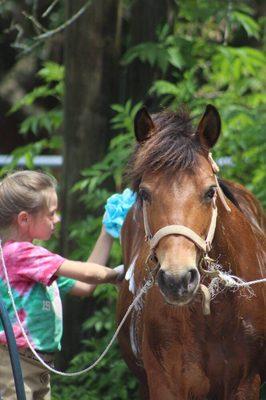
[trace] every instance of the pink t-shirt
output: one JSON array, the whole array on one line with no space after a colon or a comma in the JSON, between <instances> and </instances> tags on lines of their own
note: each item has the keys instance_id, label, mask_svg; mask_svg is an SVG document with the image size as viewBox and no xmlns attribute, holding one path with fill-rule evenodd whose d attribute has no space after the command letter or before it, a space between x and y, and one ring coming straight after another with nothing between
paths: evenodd
<instances>
[{"instance_id":1,"label":"pink t-shirt","mask_svg":"<svg viewBox=\"0 0 266 400\"><path fill-rule=\"evenodd\" d=\"M64 258L47 250L41 246L37 246L29 242L21 242L7 241L3 247L3 254L13 295L20 319L27 334L31 342L37 350L51 352L60 349L60 342L62 335L62 307L59 289L57 283L55 273L65 260ZM28 347L20 328L16 321L14 312L8 295L2 265L0 271L0 289L8 311L15 334L17 345L20 347ZM75 281L65 278L60 278L63 289L66 293L74 285ZM6 338L2 327L0 325L0 343L6 343Z\"/></svg>"}]
</instances>

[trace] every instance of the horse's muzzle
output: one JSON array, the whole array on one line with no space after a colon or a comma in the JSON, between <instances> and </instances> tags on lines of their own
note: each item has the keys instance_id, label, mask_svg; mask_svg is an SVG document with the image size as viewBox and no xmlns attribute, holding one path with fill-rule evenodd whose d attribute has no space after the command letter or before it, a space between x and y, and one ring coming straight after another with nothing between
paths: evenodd
<instances>
[{"instance_id":1,"label":"horse's muzzle","mask_svg":"<svg viewBox=\"0 0 266 400\"><path fill-rule=\"evenodd\" d=\"M177 276L170 273L161 269L159 271L157 277L157 282L159 286L160 290L168 303L178 305L184 305L189 303L192 299L196 293L199 286L200 278L199 272L196 267L192 267L181 274Z\"/></svg>"}]
</instances>

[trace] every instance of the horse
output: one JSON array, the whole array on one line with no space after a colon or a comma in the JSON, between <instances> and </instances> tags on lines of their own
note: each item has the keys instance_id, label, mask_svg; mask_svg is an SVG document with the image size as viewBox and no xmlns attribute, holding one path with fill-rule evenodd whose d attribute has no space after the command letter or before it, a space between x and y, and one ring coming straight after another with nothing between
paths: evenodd
<instances>
[{"instance_id":1,"label":"horse","mask_svg":"<svg viewBox=\"0 0 266 400\"><path fill-rule=\"evenodd\" d=\"M265 275L265 216L259 203L249 191L239 184L217 178L218 169L210 154L220 135L221 119L215 106L207 105L204 114L195 130L188 112L182 108L176 112L165 110L151 116L145 107L137 113L134 123L137 142L129 163L128 174L133 191L137 193L137 200L129 212L122 228L121 239L124 264L127 268L128 280L124 280L120 288L117 305L117 321L121 321L129 306L147 281L151 281L150 287L136 304L121 330L118 339L122 354L129 367L139 380L141 397L147 400L252 400L259 399L260 386L265 378L266 355L265 350L265 284L262 280ZM238 289L222 284L212 301L208 300L210 284L215 273L222 269L225 274L238 277L247 282L261 280L252 286L252 293L246 286Z\"/></svg>"}]
</instances>

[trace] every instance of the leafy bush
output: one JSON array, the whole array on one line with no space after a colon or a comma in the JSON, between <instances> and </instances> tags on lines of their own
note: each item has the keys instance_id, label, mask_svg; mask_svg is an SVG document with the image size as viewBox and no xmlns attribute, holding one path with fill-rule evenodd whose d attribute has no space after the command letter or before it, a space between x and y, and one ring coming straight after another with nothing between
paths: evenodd
<instances>
[{"instance_id":1,"label":"leafy bush","mask_svg":"<svg viewBox=\"0 0 266 400\"><path fill-rule=\"evenodd\" d=\"M34 168L34 157L45 152L50 151L54 152L62 147L62 139L58 129L62 126L63 119L62 102L64 91L64 67L54 62L49 61L44 63L43 67L39 71L37 75L41 79L43 83L28 93L13 105L10 111L11 114L23 108L31 106L40 100L52 98L56 100L57 105L48 111L40 106L38 114L31 115L25 118L21 124L19 130L20 134L25 135L32 133L36 136L36 141L19 147L12 152L13 161L5 167L1 168L0 172L0 176L17 167L20 159L24 156L25 162L25 166L30 169ZM40 132L48 134L46 139L40 139Z\"/></svg>"},{"instance_id":2,"label":"leafy bush","mask_svg":"<svg viewBox=\"0 0 266 400\"><path fill-rule=\"evenodd\" d=\"M206 104L211 103L216 106L221 114L223 125L223 136L214 151L217 160L226 157L231 157L231 162L222 168L222 176L236 180L245 185L257 195L264 205L266 204L265 172L265 120L266 98L265 90L266 58L263 48L265 44L262 36L265 20L254 20L253 15L253 9L243 2L204 1L198 2L192 1L178 2L179 11L175 10L173 27L166 24L158 33L158 42L149 43L142 43L128 50L125 54L123 60L126 65L136 58L153 66L156 65L161 71L161 77L154 82L150 90L151 94L159 97L162 105L175 109L183 102L190 107L193 116L198 118L203 111ZM245 45L233 45L240 32L243 37L243 44L248 41L245 37L256 39L256 48Z\"/></svg>"}]
</instances>

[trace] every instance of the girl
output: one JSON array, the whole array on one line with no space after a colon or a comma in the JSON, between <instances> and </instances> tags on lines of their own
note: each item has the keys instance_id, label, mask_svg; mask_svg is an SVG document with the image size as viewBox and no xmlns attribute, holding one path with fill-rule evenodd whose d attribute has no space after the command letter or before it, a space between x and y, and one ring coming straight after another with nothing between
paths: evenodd
<instances>
[{"instance_id":1,"label":"girl","mask_svg":"<svg viewBox=\"0 0 266 400\"><path fill-rule=\"evenodd\" d=\"M30 171L19 171L5 177L0 184L0 236L2 240L3 254L8 273L12 291L21 321L30 341L41 356L48 363L53 361L55 351L60 350L60 343L62 335L62 326L61 297L68 293L79 296L89 296L94 290L97 284L104 283L116 283L123 277L123 273L119 267L111 269L99 264L106 264L112 244L113 239L103 228L94 248L87 262L71 261L51 252L42 247L33 244L33 239L48 240L54 232L55 226L59 219L57 215L57 205L56 182L54 178L42 172ZM35 358L29 348L14 317L14 314L4 280L3 269L0 265L0 291L8 310L19 350L27 400L50 399L50 380L49 373ZM0 326L0 397L5 400L12 400L17 398L6 343L6 339L2 326Z\"/></svg>"}]
</instances>

